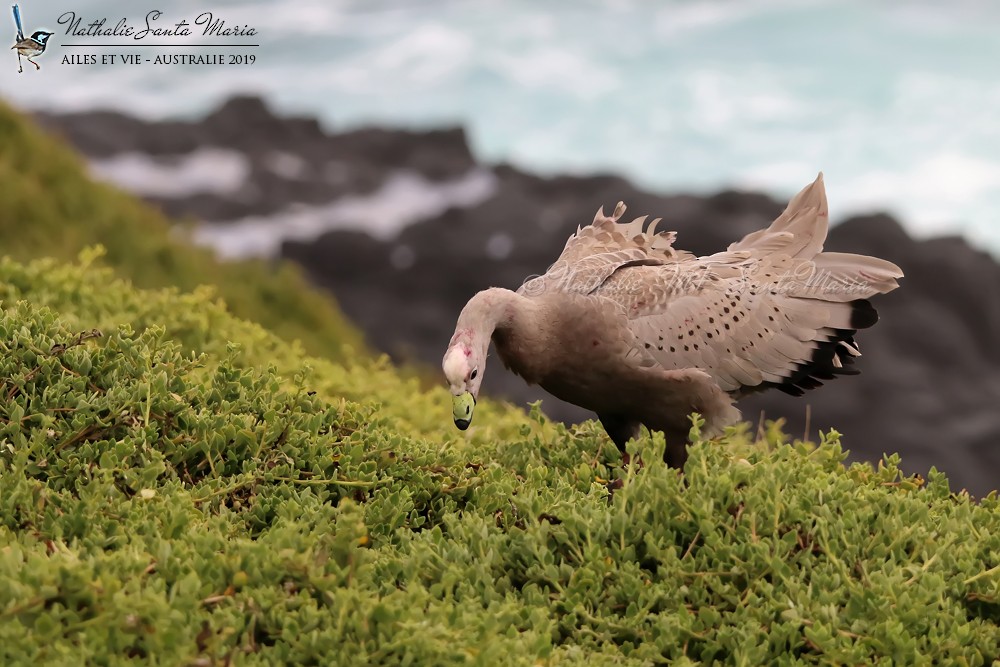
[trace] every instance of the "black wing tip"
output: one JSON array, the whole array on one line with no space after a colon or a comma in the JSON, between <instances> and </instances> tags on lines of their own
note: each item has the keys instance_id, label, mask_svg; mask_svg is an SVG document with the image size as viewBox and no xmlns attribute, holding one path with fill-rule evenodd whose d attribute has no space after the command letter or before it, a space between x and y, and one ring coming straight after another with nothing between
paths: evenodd
<instances>
[{"instance_id":1,"label":"black wing tip","mask_svg":"<svg viewBox=\"0 0 1000 667\"><path fill-rule=\"evenodd\" d=\"M877 323L879 319L878 312L867 299L859 299L851 302L852 307L850 325L853 334L856 330L870 327Z\"/></svg>"},{"instance_id":2,"label":"black wing tip","mask_svg":"<svg viewBox=\"0 0 1000 667\"><path fill-rule=\"evenodd\" d=\"M853 366L855 358L841 342L857 349L853 336L856 332L852 330L837 330L834 339L820 342L815 349L809 361L799 364L793 372L781 382L764 382L765 387L777 389L787 394L798 397L803 395L809 390L823 386L824 381L832 380L843 375L859 375L861 370Z\"/></svg>"},{"instance_id":3,"label":"black wing tip","mask_svg":"<svg viewBox=\"0 0 1000 667\"><path fill-rule=\"evenodd\" d=\"M854 337L857 330L871 327L879 321L878 313L868 299L858 299L851 302L852 309L849 330L835 330L835 335L831 340L819 342L809 361L799 364L793 372L782 382L765 382L766 386L777 389L792 396L802 396L807 391L822 386L824 381L831 380L844 375L858 375L862 371L854 366L855 357L843 343L857 349Z\"/></svg>"}]
</instances>

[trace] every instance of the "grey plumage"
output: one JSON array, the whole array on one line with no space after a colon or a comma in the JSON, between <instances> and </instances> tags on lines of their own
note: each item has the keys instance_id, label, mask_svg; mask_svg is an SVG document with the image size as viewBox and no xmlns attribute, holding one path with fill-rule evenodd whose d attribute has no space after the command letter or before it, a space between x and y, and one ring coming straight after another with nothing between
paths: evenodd
<instances>
[{"instance_id":1,"label":"grey plumage","mask_svg":"<svg viewBox=\"0 0 1000 667\"><path fill-rule=\"evenodd\" d=\"M641 425L667 433L669 462L683 464L689 413L702 413L710 436L740 418L733 401L746 394L772 387L797 395L837 376L856 372L852 366L860 352L853 337L856 330L873 325L878 318L867 298L895 289L902 272L891 262L860 255L821 252L828 228L828 210L822 175L793 198L784 212L768 228L752 233L719 253L701 258L674 248L674 232L658 232L642 218L622 224L625 207L621 202L610 217L599 211L592 224L576 231L547 273L526 281L516 294L494 288L474 297L463 312L450 349L463 344L471 364L485 364L485 349L491 336L506 367L560 398L595 411L620 449ZM445 371L454 390L461 383L454 364Z\"/></svg>"}]
</instances>

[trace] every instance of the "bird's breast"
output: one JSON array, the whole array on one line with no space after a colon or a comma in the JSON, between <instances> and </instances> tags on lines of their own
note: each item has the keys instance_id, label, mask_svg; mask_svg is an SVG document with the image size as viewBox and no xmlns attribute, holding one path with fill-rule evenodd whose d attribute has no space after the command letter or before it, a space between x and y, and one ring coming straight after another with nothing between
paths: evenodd
<instances>
[{"instance_id":1,"label":"bird's breast","mask_svg":"<svg viewBox=\"0 0 1000 667\"><path fill-rule=\"evenodd\" d=\"M521 325L515 320L512 326L497 329L492 337L499 356L506 367L530 383L539 385L554 396L588 409L598 410L613 398L628 372L623 360L627 348L618 326L610 315L590 302L576 300L549 311L543 320Z\"/></svg>"},{"instance_id":2,"label":"bird's breast","mask_svg":"<svg viewBox=\"0 0 1000 667\"><path fill-rule=\"evenodd\" d=\"M545 358L547 351L534 340L528 332L518 331L516 327L497 328L493 335L493 341L499 357L506 368L519 376L530 384L540 384L548 372L549 366Z\"/></svg>"}]
</instances>

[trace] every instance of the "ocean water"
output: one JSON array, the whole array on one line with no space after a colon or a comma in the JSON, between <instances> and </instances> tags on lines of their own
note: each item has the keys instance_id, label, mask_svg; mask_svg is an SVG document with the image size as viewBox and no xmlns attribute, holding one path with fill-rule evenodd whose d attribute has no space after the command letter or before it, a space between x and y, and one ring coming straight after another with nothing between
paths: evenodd
<instances>
[{"instance_id":1,"label":"ocean water","mask_svg":"<svg viewBox=\"0 0 1000 667\"><path fill-rule=\"evenodd\" d=\"M658 191L711 191L727 186L762 189L786 197L824 171L834 220L859 211L889 210L920 235L961 232L981 246L1000 253L1000 2L919 0L876 2L869 0L581 0L556 4L517 0L292 0L288 2L178 0L164 10L163 24L210 10L228 23L255 26L256 63L248 66L62 65L58 59L67 52L113 53L122 49L59 47L72 39L58 32L40 70L17 75L15 55L0 70L1 95L21 107L54 109L119 108L149 117L195 116L236 92L262 93L279 111L319 116L330 129L376 124L413 127L463 124L476 153L484 161L506 161L544 173L617 172ZM141 23L148 8L132 0L92 0L76 8L21 0L28 28L55 27L58 15L72 8L85 17ZM195 47L168 52L217 52Z\"/></svg>"}]
</instances>

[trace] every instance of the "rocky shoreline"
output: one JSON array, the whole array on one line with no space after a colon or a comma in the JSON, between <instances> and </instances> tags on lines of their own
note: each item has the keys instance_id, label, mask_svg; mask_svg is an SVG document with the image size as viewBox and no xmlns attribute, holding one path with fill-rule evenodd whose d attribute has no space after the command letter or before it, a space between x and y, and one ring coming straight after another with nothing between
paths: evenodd
<instances>
[{"instance_id":1,"label":"rocky shoreline","mask_svg":"<svg viewBox=\"0 0 1000 667\"><path fill-rule=\"evenodd\" d=\"M647 193L614 175L541 177L510 166L478 164L460 127L423 132L376 128L330 133L314 119L278 117L259 98L234 98L201 120L149 122L110 112L36 115L42 124L74 145L90 162L96 174L133 190L172 216L279 237L269 247L303 266L314 282L334 292L346 314L362 328L373 345L399 358L437 365L462 305L477 290L494 285L516 288L527 276L544 272L576 226L589 222L597 208L625 200L631 214L664 217L661 228L678 231L678 246L700 254L720 250L731 241L770 222L784 204L762 194L727 191L709 197ZM740 403L746 419L785 417L791 434L837 427L855 459L876 460L885 452L900 452L906 470L925 473L932 465L948 473L955 487L982 494L1000 485L1000 264L957 237L915 240L891 216L876 214L844 221L831 229L827 249L872 254L897 262L906 274L900 289L875 301L883 321L859 335L861 376L842 378L799 399L777 393L755 396ZM542 397L548 414L570 422L589 415L525 386L494 363L483 389L521 404ZM184 176L191 186L164 190L164 181ZM291 219L299 226L295 233L284 233L281 226ZM406 202L423 196L416 214Z\"/></svg>"}]
</instances>

